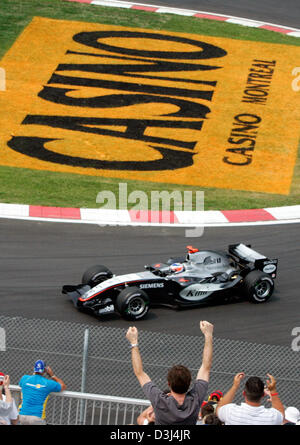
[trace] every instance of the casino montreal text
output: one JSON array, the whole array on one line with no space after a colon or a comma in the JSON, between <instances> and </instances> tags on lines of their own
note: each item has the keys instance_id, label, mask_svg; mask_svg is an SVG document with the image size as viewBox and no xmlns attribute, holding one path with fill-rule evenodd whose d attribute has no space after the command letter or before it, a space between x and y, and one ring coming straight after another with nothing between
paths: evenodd
<instances>
[{"instance_id":1,"label":"casino montreal text","mask_svg":"<svg viewBox=\"0 0 300 445\"><path fill-rule=\"evenodd\" d=\"M227 142L232 146L225 151L230 155L223 157L223 162L233 165L240 166L248 165L252 162L258 131L262 118L256 114L248 113L242 113L235 116L232 129ZM241 102L248 103L255 105L266 105L272 78L274 71L276 61L270 61L255 59L252 63L248 76L243 98Z\"/></svg>"}]
</instances>

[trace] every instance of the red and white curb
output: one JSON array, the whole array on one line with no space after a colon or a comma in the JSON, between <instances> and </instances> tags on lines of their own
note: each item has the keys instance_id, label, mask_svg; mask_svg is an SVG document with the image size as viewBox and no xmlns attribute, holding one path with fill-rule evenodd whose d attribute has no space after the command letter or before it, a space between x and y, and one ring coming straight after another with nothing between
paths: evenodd
<instances>
[{"instance_id":1,"label":"red and white curb","mask_svg":"<svg viewBox=\"0 0 300 445\"><path fill-rule=\"evenodd\" d=\"M84 208L68 208L2 203L0 206L0 218L42 221L73 223L80 223L104 225L137 226L157 226L190 227L198 226L202 227L231 226L278 224L300 223L300 205L259 209L239 210L209 211L163 211L119 210Z\"/></svg>"},{"instance_id":2,"label":"red and white curb","mask_svg":"<svg viewBox=\"0 0 300 445\"><path fill-rule=\"evenodd\" d=\"M114 7L147 11L150 12L175 14L185 16L195 17L216 20L244 26L264 29L281 33L295 37L300 37L300 29L278 25L271 23L247 19L233 16L194 10L158 6L154 5L113 0L65 0L99 6Z\"/></svg>"}]
</instances>

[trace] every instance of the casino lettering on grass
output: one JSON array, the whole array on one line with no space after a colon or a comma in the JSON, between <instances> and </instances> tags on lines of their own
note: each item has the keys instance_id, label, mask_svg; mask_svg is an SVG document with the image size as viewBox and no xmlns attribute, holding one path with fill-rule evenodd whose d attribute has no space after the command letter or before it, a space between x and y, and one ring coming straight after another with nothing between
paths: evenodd
<instances>
[{"instance_id":1,"label":"casino lettering on grass","mask_svg":"<svg viewBox=\"0 0 300 445\"><path fill-rule=\"evenodd\" d=\"M7 145L19 152L43 160L59 163L100 169L133 170L148 171L183 168L193 164L193 152L198 140L192 141L147 135L150 128L185 129L201 131L204 121L211 110L208 105L199 102L199 100L212 101L217 80L191 80L187 78L170 77L170 72L176 73L194 71L205 71L220 70L220 65L192 62L200 59L205 61L224 57L227 53L224 49L205 42L172 35L156 33L147 33L136 31L96 31L92 32L81 32L73 36L73 40L83 46L81 52L68 50L67 55L76 55L81 60L83 56L110 58L114 61L120 59L128 64L86 63L60 63L44 88L37 95L47 101L62 105L95 109L107 109L124 107L124 114L129 106L140 104L170 104L178 107L178 111L169 115L163 119L142 119L95 117L35 115L27 114L22 125L37 125L64 129L73 131L145 142L160 153L161 158L153 161L110 161L86 158L77 158L45 149L45 144L51 140L43 137L13 136ZM157 47L159 41L173 42L175 47L180 43L193 46L196 50L190 52L143 50L113 46L101 41L108 38L131 39L133 43L138 39L153 39L153 47ZM99 97L76 97L69 95L77 89L48 86L53 84L80 87L87 87L123 91L125 93L104 95ZM103 75L114 75L139 78L138 82L108 80L103 78L68 76L61 74L66 71ZM143 83L143 79L165 80L176 83L182 83L183 88ZM98 54L87 52L90 47L103 52ZM153 76L153 73L168 73L168 76ZM125 131L116 130L115 127L125 127ZM190 89L191 84L200 86ZM181 62L185 59L191 62ZM200 89L203 84L206 89ZM177 62L167 60L169 58Z\"/></svg>"}]
</instances>

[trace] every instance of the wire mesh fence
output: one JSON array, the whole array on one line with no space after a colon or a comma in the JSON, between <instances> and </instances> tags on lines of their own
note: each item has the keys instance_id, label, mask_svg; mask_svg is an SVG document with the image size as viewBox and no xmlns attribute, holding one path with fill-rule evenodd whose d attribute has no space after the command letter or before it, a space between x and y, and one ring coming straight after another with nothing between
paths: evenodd
<instances>
[{"instance_id":1,"label":"wire mesh fence","mask_svg":"<svg viewBox=\"0 0 300 445\"><path fill-rule=\"evenodd\" d=\"M145 397L132 371L130 349L127 342L124 329L101 326L92 326L67 322L0 316L0 327L2 334L0 353L0 370L10 375L12 384L18 385L21 375L32 374L34 362L38 359L43 359L54 371L56 375L64 380L69 391L82 391L84 381L84 392L112 396L144 399ZM216 390L227 391L231 386L234 375L242 370L249 376L256 375L265 380L267 372L274 375L278 383L278 389L281 399L285 405L299 406L300 402L299 398L300 368L299 353L288 347L251 343L215 338L213 365L209 385L209 392ZM173 364L183 364L189 368L194 378L201 364L204 339L199 330L199 336L184 336L150 332L139 329L139 344L145 371L163 391L167 387L166 377L167 371ZM238 404L242 399L242 387L235 400ZM89 344L85 345L87 329ZM84 344L86 354L84 358Z\"/></svg>"}]
</instances>

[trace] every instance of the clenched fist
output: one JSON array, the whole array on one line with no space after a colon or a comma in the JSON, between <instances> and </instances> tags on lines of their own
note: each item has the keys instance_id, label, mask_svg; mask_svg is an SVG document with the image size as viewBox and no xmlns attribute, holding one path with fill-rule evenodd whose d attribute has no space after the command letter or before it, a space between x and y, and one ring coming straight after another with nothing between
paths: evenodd
<instances>
[{"instance_id":1,"label":"clenched fist","mask_svg":"<svg viewBox=\"0 0 300 445\"><path fill-rule=\"evenodd\" d=\"M213 335L213 331L214 327L213 324L212 324L207 321L200 321L200 329L204 336L211 336Z\"/></svg>"},{"instance_id":2,"label":"clenched fist","mask_svg":"<svg viewBox=\"0 0 300 445\"><path fill-rule=\"evenodd\" d=\"M126 336L127 340L132 344L137 344L138 342L138 332L136 327L129 327L127 331Z\"/></svg>"}]
</instances>

